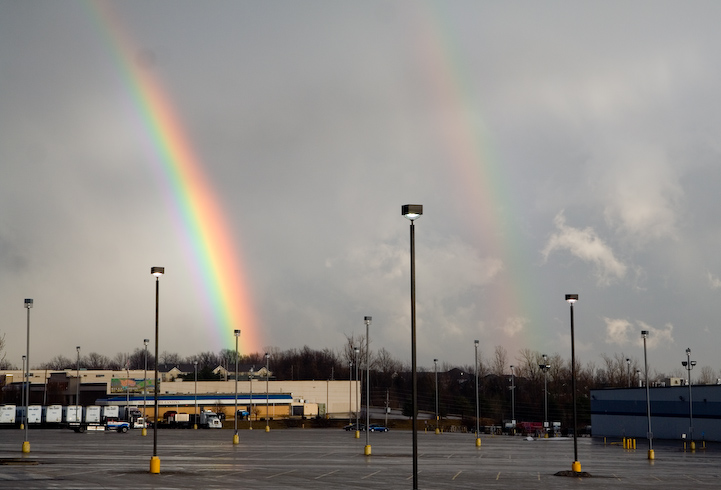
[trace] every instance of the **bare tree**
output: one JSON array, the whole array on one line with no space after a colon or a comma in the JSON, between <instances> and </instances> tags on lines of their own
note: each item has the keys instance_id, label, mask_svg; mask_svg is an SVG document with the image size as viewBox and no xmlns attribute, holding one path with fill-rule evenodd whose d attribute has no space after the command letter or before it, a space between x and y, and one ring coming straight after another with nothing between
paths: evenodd
<instances>
[{"instance_id":1,"label":"bare tree","mask_svg":"<svg viewBox=\"0 0 721 490\"><path fill-rule=\"evenodd\" d=\"M502 346L499 345L495 347L492 368L492 373L498 376L503 376L505 372L507 365L507 353L506 349Z\"/></svg>"},{"instance_id":2,"label":"bare tree","mask_svg":"<svg viewBox=\"0 0 721 490\"><path fill-rule=\"evenodd\" d=\"M71 360L63 355L57 355L49 361L40 365L39 367L40 369L55 370L61 370L68 369L76 367L76 362Z\"/></svg>"},{"instance_id":3,"label":"bare tree","mask_svg":"<svg viewBox=\"0 0 721 490\"><path fill-rule=\"evenodd\" d=\"M717 377L715 372L712 367L707 366L703 366L700 372L697 382L699 384L707 385L711 384L715 384Z\"/></svg>"},{"instance_id":4,"label":"bare tree","mask_svg":"<svg viewBox=\"0 0 721 490\"><path fill-rule=\"evenodd\" d=\"M81 364L88 369L103 370L109 368L111 363L110 359L106 356L95 352L92 352L85 356L81 360Z\"/></svg>"}]
</instances>

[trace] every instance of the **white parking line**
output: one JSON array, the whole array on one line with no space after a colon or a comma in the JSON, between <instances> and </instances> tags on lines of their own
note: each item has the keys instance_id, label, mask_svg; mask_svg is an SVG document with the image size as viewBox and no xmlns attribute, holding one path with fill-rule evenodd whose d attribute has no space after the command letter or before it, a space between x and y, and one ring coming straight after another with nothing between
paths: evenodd
<instances>
[{"instance_id":1,"label":"white parking line","mask_svg":"<svg viewBox=\"0 0 721 490\"><path fill-rule=\"evenodd\" d=\"M341 470L337 469L327 473L320 475L314 478L317 480L329 475L331 475Z\"/></svg>"},{"instance_id":2,"label":"white parking line","mask_svg":"<svg viewBox=\"0 0 721 490\"><path fill-rule=\"evenodd\" d=\"M377 474L381 472L381 469L363 477L361 477L361 480L368 478Z\"/></svg>"},{"instance_id":3,"label":"white parking line","mask_svg":"<svg viewBox=\"0 0 721 490\"><path fill-rule=\"evenodd\" d=\"M459 471L452 477L452 481L456 479L463 471L461 471L463 470Z\"/></svg>"}]
</instances>

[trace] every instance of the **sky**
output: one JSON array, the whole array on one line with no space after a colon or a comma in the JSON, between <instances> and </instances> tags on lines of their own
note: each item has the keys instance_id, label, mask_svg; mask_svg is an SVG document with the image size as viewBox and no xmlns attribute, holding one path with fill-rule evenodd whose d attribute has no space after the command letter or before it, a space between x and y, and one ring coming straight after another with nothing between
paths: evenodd
<instances>
[{"instance_id":1,"label":"sky","mask_svg":"<svg viewBox=\"0 0 721 490\"><path fill-rule=\"evenodd\" d=\"M411 361L410 224L400 213L403 204L423 204L424 214L415 222L418 365L432 370L433 359L453 365L472 365L476 338L481 359L490 360L497 345L505 348L512 363L522 348L570 359L570 308L564 294L580 294L574 309L575 354L582 363L602 364L601 355L622 355L643 363L642 330L648 330L649 368L679 374L688 347L697 363L720 373L721 223L717 216L721 124L719 2L623 1L592 2L366 1L32 1L0 0L0 334L5 336L7 359L19 366L25 350L28 314L22 300L35 299L30 315L31 366L76 349L112 356L154 343L156 284L159 292L159 350L187 354L233 348L238 328L240 353L303 347L341 349L349 336L365 335L364 316L371 316L371 350L384 348L401 361ZM149 271L152 266L166 267L158 283Z\"/></svg>"}]
</instances>

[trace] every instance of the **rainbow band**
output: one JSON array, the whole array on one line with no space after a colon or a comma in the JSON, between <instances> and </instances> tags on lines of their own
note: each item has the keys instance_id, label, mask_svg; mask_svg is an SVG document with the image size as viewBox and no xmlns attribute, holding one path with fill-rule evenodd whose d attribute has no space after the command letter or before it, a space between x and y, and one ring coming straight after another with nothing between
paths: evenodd
<instances>
[{"instance_id":1,"label":"rainbow band","mask_svg":"<svg viewBox=\"0 0 721 490\"><path fill-rule=\"evenodd\" d=\"M203 165L196 156L172 104L158 80L154 78L151 70L138 65L132 54L137 51L112 10L112 2L94 1L86 3L102 27L102 31L118 61L117 66L121 72L143 126L162 178L168 184L170 198L182 232L186 237L195 271L200 280L219 340L220 345L232 345L235 329L241 329L243 352L255 352L261 350L249 292L243 280L244 275L239 259L239 247L234 243L217 199L203 172Z\"/></svg>"}]
</instances>

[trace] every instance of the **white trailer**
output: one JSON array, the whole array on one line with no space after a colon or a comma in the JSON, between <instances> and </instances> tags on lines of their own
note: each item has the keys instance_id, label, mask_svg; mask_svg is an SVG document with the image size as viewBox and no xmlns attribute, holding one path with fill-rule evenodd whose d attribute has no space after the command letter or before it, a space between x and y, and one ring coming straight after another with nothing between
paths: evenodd
<instances>
[{"instance_id":1,"label":"white trailer","mask_svg":"<svg viewBox=\"0 0 721 490\"><path fill-rule=\"evenodd\" d=\"M42 420L42 406L38 405L30 405L28 408L28 413L27 418L25 414L26 412L26 406L18 406L16 409L16 420L22 423L35 424L40 424Z\"/></svg>"},{"instance_id":2,"label":"white trailer","mask_svg":"<svg viewBox=\"0 0 721 490\"><path fill-rule=\"evenodd\" d=\"M87 406L84 410L84 422L87 424L100 424L101 420L101 406Z\"/></svg>"},{"instance_id":3,"label":"white trailer","mask_svg":"<svg viewBox=\"0 0 721 490\"><path fill-rule=\"evenodd\" d=\"M0 424L15 424L16 418L16 405L4 405L0 407Z\"/></svg>"},{"instance_id":4,"label":"white trailer","mask_svg":"<svg viewBox=\"0 0 721 490\"><path fill-rule=\"evenodd\" d=\"M71 424L79 425L80 422L82 422L82 406L76 405L70 405L63 407L63 418L66 423Z\"/></svg>"},{"instance_id":5,"label":"white trailer","mask_svg":"<svg viewBox=\"0 0 721 490\"><path fill-rule=\"evenodd\" d=\"M49 406L43 407L43 418L45 424L60 424L62 421L62 411L63 407L60 405L51 405Z\"/></svg>"},{"instance_id":6,"label":"white trailer","mask_svg":"<svg viewBox=\"0 0 721 490\"><path fill-rule=\"evenodd\" d=\"M106 406L102 407L102 420L104 421L109 418L116 419L120 418L119 417L119 407L117 406Z\"/></svg>"}]
</instances>

